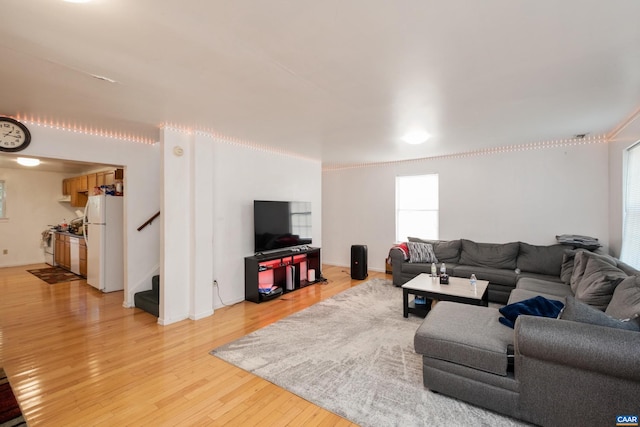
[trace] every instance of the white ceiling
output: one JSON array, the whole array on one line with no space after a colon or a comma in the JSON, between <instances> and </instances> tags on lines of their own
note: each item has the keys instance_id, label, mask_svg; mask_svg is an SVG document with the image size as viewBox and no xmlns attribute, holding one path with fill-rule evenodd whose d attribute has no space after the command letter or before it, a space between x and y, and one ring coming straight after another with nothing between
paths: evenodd
<instances>
[{"instance_id":1,"label":"white ceiling","mask_svg":"<svg viewBox=\"0 0 640 427\"><path fill-rule=\"evenodd\" d=\"M326 165L391 161L433 156L500 146L569 138L578 133L603 134L612 130L640 105L640 1L634 0L352 0L344 1L290 0L252 1L230 0L96 0L85 5L54 0L3 0L0 33L0 114L100 128L158 140L160 123L199 129L321 160ZM434 135L425 145L408 146L399 139L416 126ZM117 83L106 82L90 75L109 77Z\"/></svg>"}]
</instances>

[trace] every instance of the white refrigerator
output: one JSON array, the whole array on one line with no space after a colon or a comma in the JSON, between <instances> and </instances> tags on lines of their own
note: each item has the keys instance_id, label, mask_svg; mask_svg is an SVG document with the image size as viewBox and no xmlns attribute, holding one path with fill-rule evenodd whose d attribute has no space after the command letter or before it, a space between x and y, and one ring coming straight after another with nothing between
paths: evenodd
<instances>
[{"instance_id":1,"label":"white refrigerator","mask_svg":"<svg viewBox=\"0 0 640 427\"><path fill-rule=\"evenodd\" d=\"M119 196L97 195L89 197L85 210L85 237L87 245L87 283L103 292L124 290L123 236L123 197Z\"/></svg>"}]
</instances>

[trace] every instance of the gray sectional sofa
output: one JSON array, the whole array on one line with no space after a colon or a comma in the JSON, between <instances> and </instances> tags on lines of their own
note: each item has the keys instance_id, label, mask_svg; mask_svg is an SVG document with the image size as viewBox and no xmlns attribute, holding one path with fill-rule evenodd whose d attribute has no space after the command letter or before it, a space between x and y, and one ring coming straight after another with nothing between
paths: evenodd
<instances>
[{"instance_id":1,"label":"gray sectional sofa","mask_svg":"<svg viewBox=\"0 0 640 427\"><path fill-rule=\"evenodd\" d=\"M597 426L616 425L616 416L640 414L640 272L611 257L582 250L567 250L563 252L559 275L551 280L520 275L506 307L482 307L450 302L439 302L429 313L415 335L415 351L423 356L423 382L428 389L510 416L543 426ZM500 323L499 318L539 299L543 296L543 301L561 301L564 306L558 318L523 315L516 316L514 330Z\"/></svg>"},{"instance_id":2,"label":"gray sectional sofa","mask_svg":"<svg viewBox=\"0 0 640 427\"><path fill-rule=\"evenodd\" d=\"M419 243L431 245L439 268L441 263L445 263L449 276L469 278L474 273L479 280L489 280L488 297L490 302L506 303L518 280L522 278L529 278L561 283L560 275L564 251L575 247L560 244L547 246L537 246L522 242L499 243L479 243L465 239L442 241L427 240L418 238L409 238L408 244ZM429 273L431 268L431 261L414 261L406 249L397 245L391 249L389 255L391 259L394 286L400 286L421 273Z\"/></svg>"}]
</instances>

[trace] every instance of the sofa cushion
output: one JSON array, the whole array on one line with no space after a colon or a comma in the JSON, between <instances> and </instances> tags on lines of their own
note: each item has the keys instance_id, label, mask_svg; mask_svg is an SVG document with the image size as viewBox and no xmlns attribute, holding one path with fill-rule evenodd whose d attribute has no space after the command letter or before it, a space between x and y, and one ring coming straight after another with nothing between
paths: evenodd
<instances>
[{"instance_id":1,"label":"sofa cushion","mask_svg":"<svg viewBox=\"0 0 640 427\"><path fill-rule=\"evenodd\" d=\"M607 255L596 254L592 252L584 250L576 250L573 259L573 268L571 274L570 284L573 292L576 293L578 284L581 280L583 276L589 259L598 259L615 267L617 263L615 259Z\"/></svg>"},{"instance_id":2,"label":"sofa cushion","mask_svg":"<svg viewBox=\"0 0 640 427\"><path fill-rule=\"evenodd\" d=\"M452 276L464 278L470 278L471 274L475 274L478 280L486 280L492 283L511 286L511 287L515 287L518 275L516 274L514 270L506 270L487 267L483 267L464 265L447 264L447 271Z\"/></svg>"},{"instance_id":3,"label":"sofa cushion","mask_svg":"<svg viewBox=\"0 0 640 427\"><path fill-rule=\"evenodd\" d=\"M572 296L567 296L565 306L560 316L560 319L596 325L629 330L640 331L640 324L636 319L624 321L616 319L593 307L580 301Z\"/></svg>"},{"instance_id":4,"label":"sofa cushion","mask_svg":"<svg viewBox=\"0 0 640 427\"><path fill-rule=\"evenodd\" d=\"M462 247L460 258L460 265L492 267L492 268L514 270L516 267L516 260L519 249L519 243L515 242L502 244L486 243L478 243L465 239L461 239Z\"/></svg>"},{"instance_id":5,"label":"sofa cushion","mask_svg":"<svg viewBox=\"0 0 640 427\"><path fill-rule=\"evenodd\" d=\"M452 263L458 263L460 256L461 241L459 240L444 241L440 240L432 240L409 237L409 242L419 242L432 244L435 255L439 262Z\"/></svg>"},{"instance_id":6,"label":"sofa cushion","mask_svg":"<svg viewBox=\"0 0 640 427\"><path fill-rule=\"evenodd\" d=\"M418 242L408 242L407 244L409 251L409 262L414 263L431 263L438 262L433 250L433 246L431 244Z\"/></svg>"},{"instance_id":7,"label":"sofa cushion","mask_svg":"<svg viewBox=\"0 0 640 427\"><path fill-rule=\"evenodd\" d=\"M576 286L575 293L575 298L585 303L604 311L609 303L611 299L616 286L628 276L621 270L613 266L601 258L591 257L587 257L586 265L582 276Z\"/></svg>"},{"instance_id":8,"label":"sofa cushion","mask_svg":"<svg viewBox=\"0 0 640 427\"><path fill-rule=\"evenodd\" d=\"M537 246L528 244L523 242L519 242L519 252L517 256L517 266L521 271L537 273L553 276L559 276L560 274L563 261L563 255L566 247L560 244L547 246Z\"/></svg>"},{"instance_id":9,"label":"sofa cushion","mask_svg":"<svg viewBox=\"0 0 640 427\"><path fill-rule=\"evenodd\" d=\"M548 299L559 301L563 303L567 297L549 294L542 293L538 291L534 291L526 289L522 289L516 288L509 294L508 304L510 304L536 297L537 296L542 296Z\"/></svg>"},{"instance_id":10,"label":"sofa cushion","mask_svg":"<svg viewBox=\"0 0 640 427\"><path fill-rule=\"evenodd\" d=\"M496 308L476 306L445 301L441 301L432 309L416 332L414 340L415 351L427 357L438 359L503 376L507 376L507 348L509 344L513 344L513 330L500 325L498 319L501 315Z\"/></svg>"},{"instance_id":11,"label":"sofa cushion","mask_svg":"<svg viewBox=\"0 0 640 427\"><path fill-rule=\"evenodd\" d=\"M640 317L640 276L629 276L622 281L615 289L611 300L605 312L607 314L617 319L623 320L628 319L634 319Z\"/></svg>"},{"instance_id":12,"label":"sofa cushion","mask_svg":"<svg viewBox=\"0 0 640 427\"><path fill-rule=\"evenodd\" d=\"M570 286L562 283L543 280L532 278L518 278L517 289L529 290L533 292L537 292L540 294L547 294L563 297L573 294L572 293Z\"/></svg>"},{"instance_id":13,"label":"sofa cushion","mask_svg":"<svg viewBox=\"0 0 640 427\"><path fill-rule=\"evenodd\" d=\"M559 276L553 276L536 273L528 272L520 272L520 274L518 274L518 281L522 279L523 278L530 278L544 281L548 282L552 282L556 283L561 284L563 283L560 278Z\"/></svg>"}]
</instances>

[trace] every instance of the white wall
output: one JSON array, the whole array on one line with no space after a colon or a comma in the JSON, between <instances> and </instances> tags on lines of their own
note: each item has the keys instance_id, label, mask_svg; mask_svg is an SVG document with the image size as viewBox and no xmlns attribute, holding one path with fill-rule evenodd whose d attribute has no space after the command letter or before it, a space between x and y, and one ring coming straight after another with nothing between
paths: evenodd
<instances>
[{"instance_id":1,"label":"white wall","mask_svg":"<svg viewBox=\"0 0 640 427\"><path fill-rule=\"evenodd\" d=\"M440 239L466 238L480 242L496 242L523 241L533 244L553 244L557 234L582 234L597 237L607 246L609 240L608 203L609 199L608 148L606 144L591 144L480 155L433 159L323 172L323 261L330 264L348 266L350 262L350 247L354 244L366 244L368 248L368 264L370 269L384 272L384 262L390 247L395 241L395 176L439 173L440 197Z\"/></svg>"},{"instance_id":2,"label":"white wall","mask_svg":"<svg viewBox=\"0 0 640 427\"><path fill-rule=\"evenodd\" d=\"M133 306L133 294L140 290L151 288L151 276L158 271L160 249L160 228L157 222L138 233L136 229L158 210L160 205L160 188L159 184L160 170L159 144L153 145L125 141L112 138L57 129L33 124L28 124L33 138L31 144L21 153L28 157L37 157L91 162L124 166L125 170L124 186L125 190L125 211L124 224L125 228L123 253L125 265L124 292L123 302L124 306Z\"/></svg>"},{"instance_id":3,"label":"white wall","mask_svg":"<svg viewBox=\"0 0 640 427\"><path fill-rule=\"evenodd\" d=\"M623 216L623 186L624 176L625 154L626 149L640 140L640 114L637 114L632 122L619 133L609 145L609 167L610 173L609 177L610 183L609 194L610 216L610 247L612 255L619 257L622 244Z\"/></svg>"},{"instance_id":4,"label":"white wall","mask_svg":"<svg viewBox=\"0 0 640 427\"><path fill-rule=\"evenodd\" d=\"M76 217L74 210L69 203L62 203L57 201L62 197L62 180L68 176L61 173L39 171L33 168L27 169L1 168L0 173L0 179L5 181L7 204L7 220L0 220L0 267L4 267L40 263L45 262L41 236L41 232L65 219L69 221ZM8 255L3 254L4 249L8 250Z\"/></svg>"},{"instance_id":5,"label":"white wall","mask_svg":"<svg viewBox=\"0 0 640 427\"><path fill-rule=\"evenodd\" d=\"M226 142L206 134L197 134L166 128L162 132L163 170L163 209L164 235L161 278L163 282L161 298L160 323L167 324L188 318L196 319L205 316L215 308L244 300L244 257L254 254L253 217L253 203L254 199L311 201L313 212L313 246L321 246L322 229L321 170L320 162L262 150L258 148ZM177 146L183 149L183 156L176 156L173 149ZM219 289L212 288L213 279L218 282Z\"/></svg>"}]
</instances>

